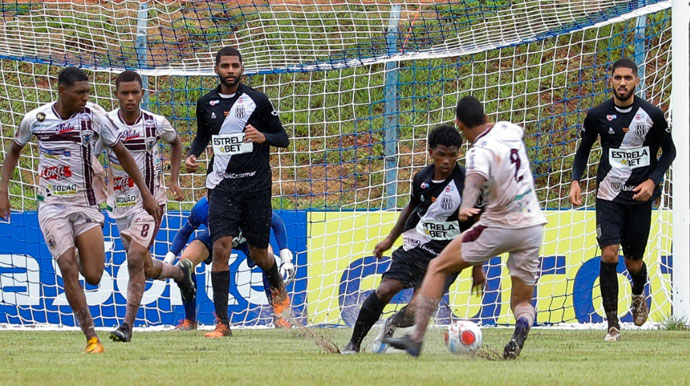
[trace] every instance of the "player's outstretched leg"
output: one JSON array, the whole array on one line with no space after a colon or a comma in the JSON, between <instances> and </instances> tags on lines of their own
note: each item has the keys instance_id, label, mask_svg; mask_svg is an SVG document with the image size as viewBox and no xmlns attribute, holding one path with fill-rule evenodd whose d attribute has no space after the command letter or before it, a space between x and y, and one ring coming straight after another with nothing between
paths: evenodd
<instances>
[{"instance_id":1,"label":"player's outstretched leg","mask_svg":"<svg viewBox=\"0 0 690 386\"><path fill-rule=\"evenodd\" d=\"M174 328L177 330L187 331L192 330L197 330L198 324L196 317L196 296L197 286L195 273L193 268L192 271L192 280L194 284L195 288L195 292L193 298L187 301L183 300L183 305L185 314L185 318Z\"/></svg>"},{"instance_id":2,"label":"player's outstretched leg","mask_svg":"<svg viewBox=\"0 0 690 386\"><path fill-rule=\"evenodd\" d=\"M525 344L525 340L527 340L527 335L531 326L528 320L524 318L519 318L515 324L515 331L513 331L513 336L503 349L503 359L516 359L522 350L522 348Z\"/></svg>"},{"instance_id":3,"label":"player's outstretched leg","mask_svg":"<svg viewBox=\"0 0 690 386\"><path fill-rule=\"evenodd\" d=\"M421 353L422 341L414 341L410 335L406 335L399 338L387 338L383 340L383 342L397 349L404 350L410 355L414 357L418 357Z\"/></svg>"}]
</instances>

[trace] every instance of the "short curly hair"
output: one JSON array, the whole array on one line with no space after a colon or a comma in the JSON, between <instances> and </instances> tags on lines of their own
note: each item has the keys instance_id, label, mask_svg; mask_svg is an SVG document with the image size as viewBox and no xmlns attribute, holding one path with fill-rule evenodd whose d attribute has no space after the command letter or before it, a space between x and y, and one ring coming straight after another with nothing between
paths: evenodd
<instances>
[{"instance_id":1,"label":"short curly hair","mask_svg":"<svg viewBox=\"0 0 690 386\"><path fill-rule=\"evenodd\" d=\"M455 146L459 148L462 143L462 137L458 130L454 126L446 124L443 124L436 127L429 133L428 140L428 145L429 149L435 148L439 145L451 146Z\"/></svg>"}]
</instances>

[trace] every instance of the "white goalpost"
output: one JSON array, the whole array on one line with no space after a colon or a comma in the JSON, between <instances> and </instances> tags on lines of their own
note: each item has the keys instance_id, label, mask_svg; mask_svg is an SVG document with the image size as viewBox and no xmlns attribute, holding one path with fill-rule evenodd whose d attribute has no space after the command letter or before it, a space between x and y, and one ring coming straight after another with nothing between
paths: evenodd
<instances>
[{"instance_id":1,"label":"white goalpost","mask_svg":"<svg viewBox=\"0 0 690 386\"><path fill-rule=\"evenodd\" d=\"M92 82L91 100L110 110L115 107L114 78L124 69L136 69L146 80L145 108L168 118L188 147L196 132L195 101L218 84L212 67L216 51L225 45L237 46L244 56L245 83L266 93L274 104L291 140L290 148L272 151L273 208L284 220L298 272L289 289L294 317L310 326L351 326L366 295L376 288L390 261L391 250L380 261L372 256L373 247L386 236L409 199L412 175L428 164L426 136L435 125L453 122L456 101L468 94L478 97L492 120L509 120L523 126L539 199L549 221L542 249L540 279L534 295L538 325L601 323L604 315L598 284L599 261L594 218L596 145L583 181L584 209L574 210L566 200L579 129L588 110L609 98L610 65L622 56L632 57L641 69L640 95L663 110L671 125L678 156L662 183L662 196L655 205L645 258L650 275L646 293L652 322L661 323L672 317L686 322L690 312L690 239L688 103L688 1L679 0L498 0L475 2L460 0L337 0L147 1L25 0L4 2L0 9L0 118L2 161L22 117L29 111L56 98L56 74L69 64L85 69ZM61 279L44 243L36 218L38 150L35 141L26 147L9 187L13 213L11 222L0 226L0 326L75 326L65 299ZM485 267L489 281L482 297L471 297L469 271L462 274L442 302L434 322L445 325L454 318L471 319L488 326L512 324L504 256L495 256ZM98 287L85 286L96 326L116 326L124 314L128 279L123 247L112 220L105 225L106 271ZM233 326L269 326L272 322L271 309L263 293L261 271L249 267L246 256L237 251L231 259L230 315ZM194 203L204 195L205 168L196 174L182 169L183 203L171 201L152 252L162 260ZM136 326L171 326L184 317L179 292L173 282L148 282ZM214 321L209 265L197 266L199 322L212 325ZM631 321L629 275L619 264L621 321ZM390 314L410 300L411 291L403 291L383 312ZM201 157L204 167L210 158L209 152Z\"/></svg>"}]
</instances>

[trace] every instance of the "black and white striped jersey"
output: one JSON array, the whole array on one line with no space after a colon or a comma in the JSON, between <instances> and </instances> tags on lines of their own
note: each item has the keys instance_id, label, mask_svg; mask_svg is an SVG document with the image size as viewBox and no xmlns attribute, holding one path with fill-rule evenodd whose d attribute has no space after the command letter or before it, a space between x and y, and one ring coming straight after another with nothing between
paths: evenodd
<instances>
[{"instance_id":1,"label":"black and white striped jersey","mask_svg":"<svg viewBox=\"0 0 690 386\"><path fill-rule=\"evenodd\" d=\"M675 157L675 149L669 128L661 110L641 98L635 97L633 104L625 108L616 106L612 98L589 111L586 117L581 131L582 141L575 155L572 179L579 181L585 169L591 148L596 139L600 137L602 152L597 174L597 198L614 202L628 204L637 203L632 198L636 186L648 179L652 179L657 186L651 201L660 195L659 183ZM658 158L659 149L663 150L662 156Z\"/></svg>"}]
</instances>

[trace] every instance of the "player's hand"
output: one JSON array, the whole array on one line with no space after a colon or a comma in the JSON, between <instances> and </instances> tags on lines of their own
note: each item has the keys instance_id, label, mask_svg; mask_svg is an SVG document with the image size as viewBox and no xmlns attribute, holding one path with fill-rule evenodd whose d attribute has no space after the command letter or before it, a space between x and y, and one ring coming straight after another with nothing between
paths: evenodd
<instances>
[{"instance_id":1,"label":"player's hand","mask_svg":"<svg viewBox=\"0 0 690 386\"><path fill-rule=\"evenodd\" d=\"M459 210L458 219L462 222L467 221L468 219L481 212L481 208L476 208L473 207L469 208L462 208Z\"/></svg>"},{"instance_id":2,"label":"player's hand","mask_svg":"<svg viewBox=\"0 0 690 386\"><path fill-rule=\"evenodd\" d=\"M644 202L648 201L652 196L654 192L656 185L652 179L648 179L633 188L633 200Z\"/></svg>"},{"instance_id":3,"label":"player's hand","mask_svg":"<svg viewBox=\"0 0 690 386\"><path fill-rule=\"evenodd\" d=\"M264 134L259 131L250 124L245 127L244 135L245 134L243 142L247 143L248 142L252 142L260 144L266 141Z\"/></svg>"},{"instance_id":4,"label":"player's hand","mask_svg":"<svg viewBox=\"0 0 690 386\"><path fill-rule=\"evenodd\" d=\"M376 258L382 258L383 253L392 247L392 241L387 238L381 242L376 245L374 249L373 254Z\"/></svg>"},{"instance_id":5,"label":"player's hand","mask_svg":"<svg viewBox=\"0 0 690 386\"><path fill-rule=\"evenodd\" d=\"M9 220L10 218L10 204L7 192L4 192L0 194L0 218L4 219L5 220Z\"/></svg>"},{"instance_id":6,"label":"player's hand","mask_svg":"<svg viewBox=\"0 0 690 386\"><path fill-rule=\"evenodd\" d=\"M473 280L471 292L472 294L476 293L479 297L482 295L484 287L486 283L486 277L483 269L481 265L473 266L472 276Z\"/></svg>"},{"instance_id":7,"label":"player's hand","mask_svg":"<svg viewBox=\"0 0 690 386\"><path fill-rule=\"evenodd\" d=\"M173 195L173 199L177 201L182 201L184 198L184 193L181 187L177 181L171 181L169 185L169 189L170 189Z\"/></svg>"},{"instance_id":8,"label":"player's hand","mask_svg":"<svg viewBox=\"0 0 690 386\"><path fill-rule=\"evenodd\" d=\"M197 161L197 157L193 155L189 155L185 160L185 167L188 172L194 172L198 169L199 165Z\"/></svg>"},{"instance_id":9,"label":"player's hand","mask_svg":"<svg viewBox=\"0 0 690 386\"><path fill-rule=\"evenodd\" d=\"M160 206L150 193L143 196L143 207L157 222L160 221L162 215Z\"/></svg>"},{"instance_id":10,"label":"player's hand","mask_svg":"<svg viewBox=\"0 0 690 386\"><path fill-rule=\"evenodd\" d=\"M571 185L569 195L569 201L572 205L576 206L580 206L582 205L581 196L581 191L579 183L580 182L575 180L570 183L572 184Z\"/></svg>"}]
</instances>

